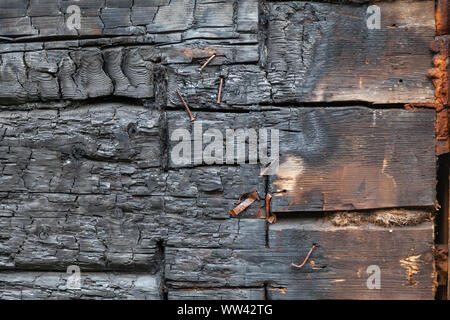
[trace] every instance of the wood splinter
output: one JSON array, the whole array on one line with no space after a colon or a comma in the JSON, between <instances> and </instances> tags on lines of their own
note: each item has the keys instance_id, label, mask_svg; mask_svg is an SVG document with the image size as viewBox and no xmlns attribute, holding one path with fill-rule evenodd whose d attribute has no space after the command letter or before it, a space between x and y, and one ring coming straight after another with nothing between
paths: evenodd
<instances>
[{"instance_id":1,"label":"wood splinter","mask_svg":"<svg viewBox=\"0 0 450 320\"><path fill-rule=\"evenodd\" d=\"M221 96L223 87L223 83L224 79L223 77L220 77L220 82L218 95L217 104L221 104Z\"/></svg>"},{"instance_id":2,"label":"wood splinter","mask_svg":"<svg viewBox=\"0 0 450 320\"><path fill-rule=\"evenodd\" d=\"M245 193L241 195L237 203L234 203L238 206L228 212L232 215L235 216L239 214L252 204L255 201L259 198L257 191L256 190L252 192ZM248 196L248 198L242 202L241 201L242 198Z\"/></svg>"},{"instance_id":3,"label":"wood splinter","mask_svg":"<svg viewBox=\"0 0 450 320\"><path fill-rule=\"evenodd\" d=\"M311 248L304 260L304 261L299 265L292 263L291 264L292 266L297 268L299 269L303 268L305 264L306 264L315 248L317 247L317 244L314 243Z\"/></svg>"},{"instance_id":4,"label":"wood splinter","mask_svg":"<svg viewBox=\"0 0 450 320\"><path fill-rule=\"evenodd\" d=\"M190 117L191 122L192 121L195 121L195 118L192 114L190 110L188 105L182 96L178 89L176 89L176 91L185 107Z\"/></svg>"},{"instance_id":5,"label":"wood splinter","mask_svg":"<svg viewBox=\"0 0 450 320\"><path fill-rule=\"evenodd\" d=\"M216 57L216 54L213 54L199 69L200 72L202 72L205 67Z\"/></svg>"}]
</instances>

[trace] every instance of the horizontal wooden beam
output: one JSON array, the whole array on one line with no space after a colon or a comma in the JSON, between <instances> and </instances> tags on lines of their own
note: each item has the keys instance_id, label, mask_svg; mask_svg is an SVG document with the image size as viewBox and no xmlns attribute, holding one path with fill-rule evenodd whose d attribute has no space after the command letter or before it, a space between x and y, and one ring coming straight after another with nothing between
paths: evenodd
<instances>
[{"instance_id":1,"label":"horizontal wooden beam","mask_svg":"<svg viewBox=\"0 0 450 320\"><path fill-rule=\"evenodd\" d=\"M68 280L72 274L49 272L0 272L0 299L5 300L57 300L80 299L92 299L125 300L129 299L156 300L162 299L161 290L161 284L159 276L155 276L144 274L100 273L81 273L80 278L80 289L71 289L70 285L73 283Z\"/></svg>"},{"instance_id":2,"label":"horizontal wooden beam","mask_svg":"<svg viewBox=\"0 0 450 320\"><path fill-rule=\"evenodd\" d=\"M267 18L267 39L266 43L267 57L266 69L272 88L274 102L335 101L350 101L359 100L377 103L433 103L433 87L426 75L432 56L428 48L435 35L435 1L428 1L412 1L378 2L380 27L370 29L367 25L369 17L377 13L367 13L368 5L354 5L300 2L302 1L274 2L268 3L265 14Z\"/></svg>"},{"instance_id":3,"label":"horizontal wooden beam","mask_svg":"<svg viewBox=\"0 0 450 320\"><path fill-rule=\"evenodd\" d=\"M396 227L381 227L370 224L359 225L359 227L336 227L327 220L322 218L306 219L280 219L269 228L269 248L245 250L166 248L166 277L168 281L169 291L182 288L257 287L268 283L268 298L276 299L434 299L434 291L433 227L431 222L423 222L416 226ZM371 274L366 271L372 265L378 266L381 271L381 289L370 289L367 284L367 280ZM290 265L303 260L314 243L318 245L303 268L299 269Z\"/></svg>"}]
</instances>

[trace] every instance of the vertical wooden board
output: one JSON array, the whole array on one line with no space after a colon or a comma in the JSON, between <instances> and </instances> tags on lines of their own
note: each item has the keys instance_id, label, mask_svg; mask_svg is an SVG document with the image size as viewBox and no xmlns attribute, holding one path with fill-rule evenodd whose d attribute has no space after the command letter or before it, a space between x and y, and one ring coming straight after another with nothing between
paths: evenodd
<instances>
[{"instance_id":1,"label":"vertical wooden board","mask_svg":"<svg viewBox=\"0 0 450 320\"><path fill-rule=\"evenodd\" d=\"M270 283L268 293L270 299L434 299L434 286L435 278L433 253L434 243L432 222L424 222L416 226L396 227L380 227L370 224L346 227L336 227L321 219L284 219L269 227L269 247L285 259L284 265L277 265L280 276ZM374 266L380 270L380 289L369 288L367 283L375 284L368 276L374 275ZM290 261L300 265L315 242L318 245L303 268L298 269L290 265Z\"/></svg>"},{"instance_id":2,"label":"vertical wooden board","mask_svg":"<svg viewBox=\"0 0 450 320\"><path fill-rule=\"evenodd\" d=\"M402 110L371 110L366 108L349 107L345 108L316 108L292 109L276 113L266 113L267 125L280 129L280 165L275 175L271 176L270 193L274 195L272 202L273 212L318 211L347 210L412 206L434 206L435 196L435 171L436 167L434 133L435 114L433 110L410 111Z\"/></svg>"},{"instance_id":3,"label":"vertical wooden board","mask_svg":"<svg viewBox=\"0 0 450 320\"><path fill-rule=\"evenodd\" d=\"M267 6L267 40L266 44L268 81L272 84L273 100L279 102L356 101L367 101L375 103L432 103L434 99L434 90L431 82L426 76L432 57L429 46L435 35L434 1L412 1L376 2L381 10L381 29L368 29L367 22L369 15L367 11L368 5L332 4L294 1L284 2L270 2Z\"/></svg>"},{"instance_id":4,"label":"vertical wooden board","mask_svg":"<svg viewBox=\"0 0 450 320\"><path fill-rule=\"evenodd\" d=\"M450 34L450 27L449 23L450 13L450 2L447 0L437 0L436 13L436 30L438 35L443 35Z\"/></svg>"}]
</instances>

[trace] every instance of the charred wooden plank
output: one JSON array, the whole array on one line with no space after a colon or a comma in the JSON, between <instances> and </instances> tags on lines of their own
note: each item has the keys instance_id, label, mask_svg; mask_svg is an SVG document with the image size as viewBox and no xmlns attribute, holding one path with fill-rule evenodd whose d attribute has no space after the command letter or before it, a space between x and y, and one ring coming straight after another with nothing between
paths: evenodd
<instances>
[{"instance_id":1,"label":"charred wooden plank","mask_svg":"<svg viewBox=\"0 0 450 320\"><path fill-rule=\"evenodd\" d=\"M265 298L264 288L238 288L234 289L224 288L218 288L214 289L196 289L174 290L169 290L168 295L168 300L264 300Z\"/></svg>"},{"instance_id":2,"label":"charred wooden plank","mask_svg":"<svg viewBox=\"0 0 450 320\"><path fill-rule=\"evenodd\" d=\"M353 107L349 108L303 109L291 109L284 117L284 112L278 112L277 116L269 117L272 125L280 130L280 166L276 174L270 177L271 181L269 193L273 194L272 208L275 212L348 210L411 206L434 206L435 196L435 185L434 124L435 118L433 110L408 111L400 110L375 110Z\"/></svg>"},{"instance_id":3,"label":"charred wooden plank","mask_svg":"<svg viewBox=\"0 0 450 320\"><path fill-rule=\"evenodd\" d=\"M69 1L57 0L45 0L36 1L32 0L10 1L2 1L0 9L0 36L9 37L11 42L18 38L55 38L70 37L74 39L87 36L93 37L110 36L145 36L149 34L167 34L178 35L180 40L182 35L191 37L195 34L208 38L208 34L214 34L219 38L227 38L231 32L237 38L241 31L246 38L245 33L250 32L256 33L258 28L258 4L256 0L242 0L235 6L231 1L198 1L197 4L194 0L152 1L114 1L92 0ZM80 10L80 28L76 29L68 24L75 12L68 9L77 6ZM222 28L228 28L227 32L220 35ZM53 29L49 29L50 21L54 22ZM202 34L202 29L209 30Z\"/></svg>"},{"instance_id":4,"label":"charred wooden plank","mask_svg":"<svg viewBox=\"0 0 450 320\"><path fill-rule=\"evenodd\" d=\"M305 102L362 100L377 103L433 103L433 88L426 74L432 56L427 47L435 35L434 1L394 2L376 2L381 9L381 29L369 29L366 25L366 20L369 16L366 5L352 5L300 2L268 2L266 16L268 21L267 30L268 37L266 43L268 80L272 86L273 98L275 102Z\"/></svg>"},{"instance_id":5,"label":"charred wooden plank","mask_svg":"<svg viewBox=\"0 0 450 320\"><path fill-rule=\"evenodd\" d=\"M141 195L162 194L164 178L159 172L160 160L160 146L159 113L140 106L113 104L106 104L83 107L75 109L53 110L34 110L27 112L1 111L0 124L2 135L0 143L1 154L0 159L2 173L0 190L10 191L80 193L108 193L112 191L123 191Z\"/></svg>"},{"instance_id":6,"label":"charred wooden plank","mask_svg":"<svg viewBox=\"0 0 450 320\"><path fill-rule=\"evenodd\" d=\"M0 83L3 89L0 98L3 104L18 104L26 102L60 100L58 99L79 100L108 96L112 95L136 98L154 98L153 88L154 82L153 73L154 63L159 58L152 47L141 47L139 48L119 48L102 50L95 48L90 48L79 50L41 50L26 52L7 52L0 55Z\"/></svg>"},{"instance_id":7,"label":"charred wooden plank","mask_svg":"<svg viewBox=\"0 0 450 320\"><path fill-rule=\"evenodd\" d=\"M0 299L5 300L45 300L49 299L53 300L80 299L118 299L122 300L131 299L140 299L157 300L162 299L161 290L160 291L161 284L159 276L143 274L111 273L81 273L81 289L71 289L67 288L68 278L70 274L51 272L0 272Z\"/></svg>"},{"instance_id":8,"label":"charred wooden plank","mask_svg":"<svg viewBox=\"0 0 450 320\"><path fill-rule=\"evenodd\" d=\"M203 152L212 142L206 136L214 129L221 133L223 141L221 164L226 165L227 141L239 128L248 143L248 131L253 128L257 134L263 129L279 129L280 166L276 175L270 177L271 181L269 193L273 194L272 206L273 212L288 211L320 211L413 206L433 206L435 197L434 190L435 181L434 126L435 118L433 110L408 111L404 110L374 110L358 107L334 108L281 108L276 111L233 113L194 112L197 120L192 123L185 112L168 112L169 149L169 164L171 168L183 168L197 166L211 166L205 160ZM247 185L247 190L239 189L243 193L261 189L257 187L263 179L258 176L262 167L260 154L255 164L250 164L250 152L246 142L245 149L245 167L241 166L242 179ZM186 130L191 148L185 162L174 161L174 156L185 156L178 147L181 141L177 130ZM237 139L232 146L234 152L239 146ZM237 164L237 153L233 152L233 163Z\"/></svg>"},{"instance_id":9,"label":"charred wooden plank","mask_svg":"<svg viewBox=\"0 0 450 320\"><path fill-rule=\"evenodd\" d=\"M357 227L336 227L323 218L282 220L269 227L269 248L257 250L205 249L166 248L166 273L169 289L194 288L241 287L257 287L269 282L268 296L273 299L334 299L338 298L359 299L367 298L382 299L434 299L433 227L431 222L424 222L414 226L386 228L369 224ZM381 290L370 290L367 286L367 280L370 275L365 272L370 265L378 265L381 270ZM319 245L303 269L292 268L291 263L303 259L314 242Z\"/></svg>"}]
</instances>

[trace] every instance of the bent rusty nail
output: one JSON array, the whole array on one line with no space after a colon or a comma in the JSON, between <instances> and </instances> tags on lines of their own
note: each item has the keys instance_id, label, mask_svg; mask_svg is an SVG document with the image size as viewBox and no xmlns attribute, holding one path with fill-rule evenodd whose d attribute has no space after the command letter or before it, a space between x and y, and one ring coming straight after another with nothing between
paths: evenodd
<instances>
[{"instance_id":1,"label":"bent rusty nail","mask_svg":"<svg viewBox=\"0 0 450 320\"><path fill-rule=\"evenodd\" d=\"M265 203L266 217L267 221L271 224L275 223L277 219L276 215L272 213L271 206L271 201L273 196L269 194L267 194L265 199Z\"/></svg>"},{"instance_id":2,"label":"bent rusty nail","mask_svg":"<svg viewBox=\"0 0 450 320\"><path fill-rule=\"evenodd\" d=\"M235 204L238 206L231 210L229 210L229 213L234 216L238 215L248 207L255 201L259 198L257 191L256 190L252 192L243 193L245 194L241 195L237 203ZM248 198L242 202L241 203L241 199L248 195Z\"/></svg>"},{"instance_id":3,"label":"bent rusty nail","mask_svg":"<svg viewBox=\"0 0 450 320\"><path fill-rule=\"evenodd\" d=\"M223 85L223 79L224 81L223 77L220 77L220 82L219 91L218 95L217 104L221 104L221 97Z\"/></svg>"},{"instance_id":4,"label":"bent rusty nail","mask_svg":"<svg viewBox=\"0 0 450 320\"><path fill-rule=\"evenodd\" d=\"M176 91L185 107L190 117L191 122L192 121L195 121L195 117L192 114L189 108L189 107L184 99L178 89L176 89Z\"/></svg>"},{"instance_id":5,"label":"bent rusty nail","mask_svg":"<svg viewBox=\"0 0 450 320\"><path fill-rule=\"evenodd\" d=\"M262 170L259 176L262 177L266 174L269 169L273 166L276 161L278 161L281 156L281 154L279 154L266 168Z\"/></svg>"},{"instance_id":6,"label":"bent rusty nail","mask_svg":"<svg viewBox=\"0 0 450 320\"><path fill-rule=\"evenodd\" d=\"M293 263L291 263L292 266L297 268L300 269L306 264L315 248L317 247L317 244L314 243L311 248L303 262L299 265L297 265Z\"/></svg>"},{"instance_id":7,"label":"bent rusty nail","mask_svg":"<svg viewBox=\"0 0 450 320\"><path fill-rule=\"evenodd\" d=\"M213 54L199 69L200 72L202 72L205 67L216 57L216 54Z\"/></svg>"}]
</instances>

